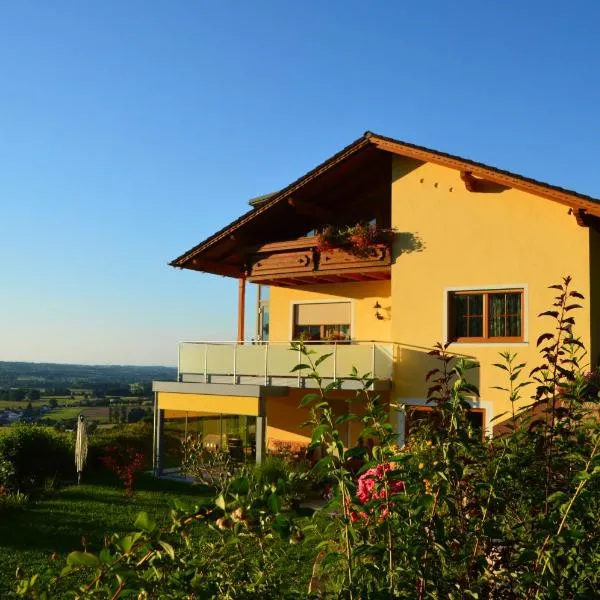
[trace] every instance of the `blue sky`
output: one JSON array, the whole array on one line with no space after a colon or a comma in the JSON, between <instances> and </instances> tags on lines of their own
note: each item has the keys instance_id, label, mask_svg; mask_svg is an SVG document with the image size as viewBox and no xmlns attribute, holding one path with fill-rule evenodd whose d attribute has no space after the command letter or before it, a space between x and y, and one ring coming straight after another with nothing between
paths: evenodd
<instances>
[{"instance_id":1,"label":"blue sky","mask_svg":"<svg viewBox=\"0 0 600 600\"><path fill-rule=\"evenodd\" d=\"M0 360L146 364L175 364L177 341L188 339L235 339L236 281L170 268L168 262L246 210L246 199L284 186L368 130L464 156L600 197L598 166L599 112L600 4L596 0L563 2L557 0L485 2L468 1L374 2L331 0L229 2L104 0L100 2L21 0L0 6Z\"/></svg>"}]
</instances>

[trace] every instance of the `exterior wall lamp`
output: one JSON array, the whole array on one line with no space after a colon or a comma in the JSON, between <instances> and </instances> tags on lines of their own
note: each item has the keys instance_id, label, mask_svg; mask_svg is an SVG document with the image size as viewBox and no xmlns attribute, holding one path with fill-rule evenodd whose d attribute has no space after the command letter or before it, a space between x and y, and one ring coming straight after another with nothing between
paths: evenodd
<instances>
[{"instance_id":1,"label":"exterior wall lamp","mask_svg":"<svg viewBox=\"0 0 600 600\"><path fill-rule=\"evenodd\" d=\"M381 314L380 310L382 307L378 301L377 300L373 307L375 310L375 317L379 320L383 320L384 318L385 317Z\"/></svg>"}]
</instances>

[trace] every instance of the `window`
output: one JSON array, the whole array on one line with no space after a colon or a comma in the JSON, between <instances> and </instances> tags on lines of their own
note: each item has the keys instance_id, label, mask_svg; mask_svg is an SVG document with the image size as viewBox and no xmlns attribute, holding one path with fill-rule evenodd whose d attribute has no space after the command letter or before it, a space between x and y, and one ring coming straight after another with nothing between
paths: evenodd
<instances>
[{"instance_id":1,"label":"window","mask_svg":"<svg viewBox=\"0 0 600 600\"><path fill-rule=\"evenodd\" d=\"M406 407L405 428L405 439L408 439L411 433L417 429L419 421L428 420L435 424L432 419L433 409L429 406L421 406L409 405ZM467 419L475 431L479 431L483 439L484 429L485 413L484 409L478 408L471 408L467 415Z\"/></svg>"},{"instance_id":2,"label":"window","mask_svg":"<svg viewBox=\"0 0 600 600\"><path fill-rule=\"evenodd\" d=\"M294 309L294 321L293 338L297 340L313 341L350 342L350 302L335 302L325 303L317 302L317 303L295 304Z\"/></svg>"},{"instance_id":3,"label":"window","mask_svg":"<svg viewBox=\"0 0 600 600\"><path fill-rule=\"evenodd\" d=\"M451 292L449 296L449 341L464 342L523 342L523 290L510 290L476 291L463 291Z\"/></svg>"}]
</instances>

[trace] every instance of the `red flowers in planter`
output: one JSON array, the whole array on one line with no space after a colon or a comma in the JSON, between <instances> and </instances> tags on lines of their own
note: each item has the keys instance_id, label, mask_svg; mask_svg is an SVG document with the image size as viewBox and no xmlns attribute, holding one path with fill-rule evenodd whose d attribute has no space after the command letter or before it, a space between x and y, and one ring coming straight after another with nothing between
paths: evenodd
<instances>
[{"instance_id":1,"label":"red flowers in planter","mask_svg":"<svg viewBox=\"0 0 600 600\"><path fill-rule=\"evenodd\" d=\"M348 230L348 237L349 241L354 249L357 253L366 253L378 242L378 231L376 225L372 224L358 224Z\"/></svg>"},{"instance_id":2,"label":"red flowers in planter","mask_svg":"<svg viewBox=\"0 0 600 600\"><path fill-rule=\"evenodd\" d=\"M340 232L338 228L328 225L321 229L317 234L317 243L316 250L319 252L325 252L333 250L336 247L343 245L343 241L340 240Z\"/></svg>"},{"instance_id":3,"label":"red flowers in planter","mask_svg":"<svg viewBox=\"0 0 600 600\"><path fill-rule=\"evenodd\" d=\"M317 234L317 241L316 250L319 252L325 252L333 250L335 248L344 248L350 252L359 256L368 256L374 249L377 244L383 242L387 233L391 230L378 228L374 223L359 223L353 226L343 226L325 225Z\"/></svg>"},{"instance_id":4,"label":"red flowers in planter","mask_svg":"<svg viewBox=\"0 0 600 600\"><path fill-rule=\"evenodd\" d=\"M117 474L124 488L124 492L126 496L130 497L134 495L134 488L136 473L142 468L145 455L141 452L129 447L123 448L119 446L110 446L105 449L106 455L100 459L106 468Z\"/></svg>"}]
</instances>

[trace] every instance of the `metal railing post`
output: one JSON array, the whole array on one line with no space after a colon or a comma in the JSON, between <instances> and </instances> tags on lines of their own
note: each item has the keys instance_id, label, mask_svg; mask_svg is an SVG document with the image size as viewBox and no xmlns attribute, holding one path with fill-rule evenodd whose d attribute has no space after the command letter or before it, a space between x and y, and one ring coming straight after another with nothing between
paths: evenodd
<instances>
[{"instance_id":1,"label":"metal railing post","mask_svg":"<svg viewBox=\"0 0 600 600\"><path fill-rule=\"evenodd\" d=\"M372 346L372 364L371 375L373 379L376 377L375 370L375 351L376 353L375 343L373 343Z\"/></svg>"},{"instance_id":2,"label":"metal railing post","mask_svg":"<svg viewBox=\"0 0 600 600\"><path fill-rule=\"evenodd\" d=\"M268 385L268 355L269 343L265 344L265 352L264 373L264 382L265 386Z\"/></svg>"},{"instance_id":3,"label":"metal railing post","mask_svg":"<svg viewBox=\"0 0 600 600\"><path fill-rule=\"evenodd\" d=\"M204 359L204 383L208 383L207 362L208 348L208 344L205 343L204 346L205 350Z\"/></svg>"},{"instance_id":4,"label":"metal railing post","mask_svg":"<svg viewBox=\"0 0 600 600\"><path fill-rule=\"evenodd\" d=\"M177 370L177 381L181 383L181 372L180 368L181 360L181 348L182 344L178 344L178 351Z\"/></svg>"},{"instance_id":5,"label":"metal railing post","mask_svg":"<svg viewBox=\"0 0 600 600\"><path fill-rule=\"evenodd\" d=\"M301 373L302 369L298 369L298 386L300 389L301 385ZM298 352L298 364L301 364L302 360L302 356L300 348L300 346L299 345Z\"/></svg>"},{"instance_id":6,"label":"metal railing post","mask_svg":"<svg viewBox=\"0 0 600 600\"><path fill-rule=\"evenodd\" d=\"M237 341L234 345L233 358L233 383L236 384L237 382L237 349L238 345Z\"/></svg>"},{"instance_id":7,"label":"metal railing post","mask_svg":"<svg viewBox=\"0 0 600 600\"><path fill-rule=\"evenodd\" d=\"M334 343L333 362L333 381L337 383L337 345L338 344Z\"/></svg>"}]
</instances>

